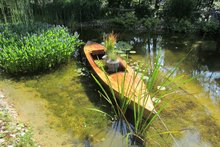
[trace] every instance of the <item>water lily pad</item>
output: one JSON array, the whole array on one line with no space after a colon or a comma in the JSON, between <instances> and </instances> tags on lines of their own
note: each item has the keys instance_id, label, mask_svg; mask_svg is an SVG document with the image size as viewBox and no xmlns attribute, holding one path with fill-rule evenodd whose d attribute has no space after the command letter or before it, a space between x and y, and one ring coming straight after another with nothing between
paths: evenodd
<instances>
[{"instance_id":1,"label":"water lily pad","mask_svg":"<svg viewBox=\"0 0 220 147\"><path fill-rule=\"evenodd\" d=\"M135 54L137 52L135 51L129 51L130 54Z\"/></svg>"},{"instance_id":2,"label":"water lily pad","mask_svg":"<svg viewBox=\"0 0 220 147\"><path fill-rule=\"evenodd\" d=\"M125 52L121 50L117 50L115 51L119 54L124 54Z\"/></svg>"},{"instance_id":3,"label":"water lily pad","mask_svg":"<svg viewBox=\"0 0 220 147\"><path fill-rule=\"evenodd\" d=\"M117 44L117 48L121 50L128 51L132 49L134 47L128 43L123 41L119 41Z\"/></svg>"},{"instance_id":4,"label":"water lily pad","mask_svg":"<svg viewBox=\"0 0 220 147\"><path fill-rule=\"evenodd\" d=\"M126 57L128 55L124 54L120 54L121 57Z\"/></svg>"}]
</instances>

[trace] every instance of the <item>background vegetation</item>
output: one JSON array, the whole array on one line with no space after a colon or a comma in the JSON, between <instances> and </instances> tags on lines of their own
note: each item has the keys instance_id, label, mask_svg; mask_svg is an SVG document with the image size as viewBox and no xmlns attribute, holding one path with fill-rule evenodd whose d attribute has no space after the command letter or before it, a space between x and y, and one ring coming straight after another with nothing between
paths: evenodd
<instances>
[{"instance_id":1,"label":"background vegetation","mask_svg":"<svg viewBox=\"0 0 220 147\"><path fill-rule=\"evenodd\" d=\"M146 1L142 0L43 0L2 0L0 3L0 13L1 21L6 23L9 22L23 22L27 23L31 21L42 21L54 24L60 24L70 26L75 26L75 25L87 22L93 22L92 24L96 25L98 21L96 20L101 20L112 26L122 26L129 29L136 27L140 29L155 30L165 30L177 32L207 32L214 33L219 32L219 25L220 15L218 10L220 5L213 0L150 0Z\"/></svg>"}]
</instances>

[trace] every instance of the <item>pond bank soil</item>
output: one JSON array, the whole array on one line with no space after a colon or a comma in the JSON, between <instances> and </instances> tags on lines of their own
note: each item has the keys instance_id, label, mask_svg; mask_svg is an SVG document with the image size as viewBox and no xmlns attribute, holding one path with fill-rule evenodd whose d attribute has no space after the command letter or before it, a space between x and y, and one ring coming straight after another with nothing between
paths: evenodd
<instances>
[{"instance_id":1,"label":"pond bank soil","mask_svg":"<svg viewBox=\"0 0 220 147\"><path fill-rule=\"evenodd\" d=\"M61 131L57 131L51 127L51 122L52 117L50 116L50 112L46 109L47 105L46 101L40 98L39 93L30 88L27 88L23 85L18 85L12 86L4 83L4 84L0 82L0 115L1 118L3 113L4 116L6 111L13 119L10 120L13 122L7 122L7 118L5 118L6 121L0 119L1 128L0 129L1 134L4 129L4 125L1 125L7 123L10 127L17 129L21 128L16 128L16 124L21 121L28 125L33 131L33 137L36 142L41 146L72 146L73 141L69 139L71 137ZM0 147L7 140L0 135ZM20 136L28 129L25 124L23 129L22 127L23 133L21 130ZM10 139L18 135L10 134L9 135ZM18 132L15 130L13 129L13 132ZM10 145L9 143L5 145ZM4 135L7 137L8 135ZM3 130L2 127L3 126Z\"/></svg>"}]
</instances>

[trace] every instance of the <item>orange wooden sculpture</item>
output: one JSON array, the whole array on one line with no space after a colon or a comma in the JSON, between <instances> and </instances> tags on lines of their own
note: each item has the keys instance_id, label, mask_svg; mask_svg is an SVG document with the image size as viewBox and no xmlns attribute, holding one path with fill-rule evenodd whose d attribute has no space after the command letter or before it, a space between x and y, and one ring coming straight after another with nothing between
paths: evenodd
<instances>
[{"instance_id":1,"label":"orange wooden sculpture","mask_svg":"<svg viewBox=\"0 0 220 147\"><path fill-rule=\"evenodd\" d=\"M130 99L130 108L134 108L133 107L134 104L139 105L145 109L144 112L146 115L150 112L155 113L154 106L150 96L148 92L147 91L146 86L143 81L134 71L122 58L118 57L116 58L119 60L120 64L119 69L117 72L113 73L109 73L104 70L97 65L95 61L96 60L102 60L102 56L105 55L105 48L103 45L93 42L88 42L84 47L84 52L87 59L93 70L98 77L105 86L111 86L117 98L121 93L122 89L122 85L123 85L124 91L124 97L128 99Z\"/></svg>"}]
</instances>

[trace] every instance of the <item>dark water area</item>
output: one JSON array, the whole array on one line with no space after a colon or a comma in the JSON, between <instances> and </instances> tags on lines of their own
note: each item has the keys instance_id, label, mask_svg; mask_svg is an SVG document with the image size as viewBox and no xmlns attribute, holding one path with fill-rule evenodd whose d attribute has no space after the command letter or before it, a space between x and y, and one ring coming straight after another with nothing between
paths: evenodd
<instances>
[{"instance_id":1,"label":"dark water area","mask_svg":"<svg viewBox=\"0 0 220 147\"><path fill-rule=\"evenodd\" d=\"M133 45L133 50L136 54L129 54L130 62L141 64L153 64L155 55L162 54L161 62L165 73L168 69L173 69L181 59L186 58L180 65L179 69L175 72L174 76L185 75L188 77L195 77L197 78L181 87L183 92L171 96L163 101L164 102L169 99L171 100L167 107L161 114L161 118L172 133L176 140L173 140L169 135L159 119L156 120L147 132L148 146L220 146L220 38L207 36L197 36L189 34L184 35L180 34L153 34L145 32L124 31L118 30L83 29L77 29L81 39L85 42L89 40L101 43L103 38L103 33L109 33L113 31L118 34L118 40L127 42ZM93 146L97 147L114 146L126 146L125 139L123 135L119 131L115 131L115 123L112 123L107 116L94 111L88 108L104 110L109 112L108 106L100 97L97 86L89 73L89 67L85 65L81 59L84 55L80 53L80 57L50 73L16 80L10 78L0 77L0 87L7 96L9 101L13 103L21 118L30 124L33 129L35 136L42 146ZM145 62L147 58L151 58L150 62Z\"/></svg>"}]
</instances>

